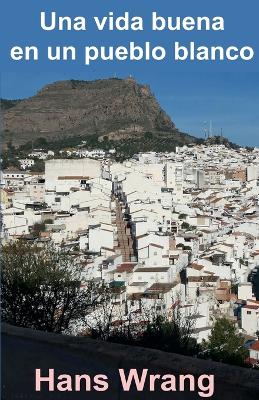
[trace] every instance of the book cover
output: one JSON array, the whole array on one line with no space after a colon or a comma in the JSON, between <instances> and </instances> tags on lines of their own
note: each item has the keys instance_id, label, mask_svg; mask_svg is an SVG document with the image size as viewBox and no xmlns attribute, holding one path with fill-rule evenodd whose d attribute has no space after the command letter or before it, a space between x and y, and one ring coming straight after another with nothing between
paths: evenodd
<instances>
[{"instance_id":1,"label":"book cover","mask_svg":"<svg viewBox=\"0 0 259 400\"><path fill-rule=\"evenodd\" d=\"M153 0L145 1L15 0L1 3L0 85L1 113L0 237L1 289L1 391L3 400L33 399L118 399L153 400L210 398L215 399L256 400L259 395L259 73L258 67L259 9L257 1Z\"/></svg>"}]
</instances>

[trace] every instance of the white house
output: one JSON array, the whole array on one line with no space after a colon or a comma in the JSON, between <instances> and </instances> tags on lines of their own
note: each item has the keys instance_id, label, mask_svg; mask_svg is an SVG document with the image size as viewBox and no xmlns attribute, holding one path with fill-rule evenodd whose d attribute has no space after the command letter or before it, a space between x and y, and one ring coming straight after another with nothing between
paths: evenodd
<instances>
[{"instance_id":1,"label":"white house","mask_svg":"<svg viewBox=\"0 0 259 400\"><path fill-rule=\"evenodd\" d=\"M248 334L251 335L255 335L257 334L255 333L259 331L259 303L255 304L257 303L250 302L250 304L247 304L241 308L241 325L242 329Z\"/></svg>"}]
</instances>

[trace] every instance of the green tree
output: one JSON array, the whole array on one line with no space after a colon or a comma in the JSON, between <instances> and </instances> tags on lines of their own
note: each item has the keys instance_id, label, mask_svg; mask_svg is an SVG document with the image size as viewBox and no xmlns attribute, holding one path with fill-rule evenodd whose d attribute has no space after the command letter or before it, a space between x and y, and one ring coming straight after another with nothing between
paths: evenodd
<instances>
[{"instance_id":1,"label":"green tree","mask_svg":"<svg viewBox=\"0 0 259 400\"><path fill-rule=\"evenodd\" d=\"M69 331L72 326L80 321L84 321L88 312L102 301L102 294L105 289L101 284L88 283L85 287L81 288L82 270L67 253L55 250L54 246L39 247L35 245L28 244L21 240L4 246L1 250L1 311L3 321L14 325L52 332L60 333L64 331Z\"/></svg>"},{"instance_id":2,"label":"green tree","mask_svg":"<svg viewBox=\"0 0 259 400\"><path fill-rule=\"evenodd\" d=\"M196 227L192 225L188 224L190 223L184 222L183 222L181 226L183 228L181 229L188 230L192 231L196 229Z\"/></svg>"},{"instance_id":3,"label":"green tree","mask_svg":"<svg viewBox=\"0 0 259 400\"><path fill-rule=\"evenodd\" d=\"M46 229L45 222L43 223L35 223L31 228L31 232L35 237L39 237L41 232L45 232Z\"/></svg>"},{"instance_id":4,"label":"green tree","mask_svg":"<svg viewBox=\"0 0 259 400\"><path fill-rule=\"evenodd\" d=\"M231 286L231 293L236 294L234 295L238 295L238 283L232 283Z\"/></svg>"},{"instance_id":5,"label":"green tree","mask_svg":"<svg viewBox=\"0 0 259 400\"><path fill-rule=\"evenodd\" d=\"M184 229L186 230L190 229L191 225L189 223L185 222L183 222L181 226L183 230Z\"/></svg>"},{"instance_id":6,"label":"green tree","mask_svg":"<svg viewBox=\"0 0 259 400\"><path fill-rule=\"evenodd\" d=\"M204 349L203 354L212 359L218 361L225 363L237 365L244 365L244 359L248 356L248 352L244 345L244 339L241 334L238 333L236 328L234 324L225 317L217 320L213 328L208 342L204 342L203 347Z\"/></svg>"},{"instance_id":7,"label":"green tree","mask_svg":"<svg viewBox=\"0 0 259 400\"><path fill-rule=\"evenodd\" d=\"M192 324L192 320L183 318L179 314L176 318L170 321L166 318L162 316L157 316L154 321L148 324L146 329L140 339L139 344L144 347L153 348L168 352L181 353L179 354L192 355L197 354L199 347L195 339L191 336L193 329Z\"/></svg>"},{"instance_id":8,"label":"green tree","mask_svg":"<svg viewBox=\"0 0 259 400\"><path fill-rule=\"evenodd\" d=\"M114 325L112 317L116 306L114 302L107 301L102 304L102 308L98 315L94 320L95 327L91 329L92 337L108 341L143 347L158 349L163 351L189 355L195 355L200 351L200 347L192 336L195 320L192 318L186 318L181 311L180 306L179 299L177 299L170 319L155 309L145 308L144 304L141 307L141 324L139 320L139 315L132 310L130 302L126 303L126 309L123 305L120 309L116 308L116 313L118 319Z\"/></svg>"},{"instance_id":9,"label":"green tree","mask_svg":"<svg viewBox=\"0 0 259 400\"><path fill-rule=\"evenodd\" d=\"M43 148L47 146L48 144L47 140L45 139L47 138L41 137L40 137L36 139L33 143L34 148Z\"/></svg>"},{"instance_id":10,"label":"green tree","mask_svg":"<svg viewBox=\"0 0 259 400\"><path fill-rule=\"evenodd\" d=\"M151 132L145 132L144 134L144 138L148 140L153 139L153 133Z\"/></svg>"},{"instance_id":11,"label":"green tree","mask_svg":"<svg viewBox=\"0 0 259 400\"><path fill-rule=\"evenodd\" d=\"M6 149L2 152L1 157L1 168L4 169L8 168L10 167L19 169L20 167L20 165L18 160L19 150L18 152L11 140L9 140L6 145Z\"/></svg>"},{"instance_id":12,"label":"green tree","mask_svg":"<svg viewBox=\"0 0 259 400\"><path fill-rule=\"evenodd\" d=\"M35 162L33 166L31 167L31 171L34 172L38 172L40 173L45 171L45 164L43 160L38 160L40 159L36 160L35 161Z\"/></svg>"}]
</instances>

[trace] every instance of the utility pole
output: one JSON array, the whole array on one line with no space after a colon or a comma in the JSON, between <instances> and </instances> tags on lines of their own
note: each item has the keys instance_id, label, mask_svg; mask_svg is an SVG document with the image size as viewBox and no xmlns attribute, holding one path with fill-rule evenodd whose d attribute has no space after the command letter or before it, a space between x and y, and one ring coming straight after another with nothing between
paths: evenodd
<instances>
[{"instance_id":1,"label":"utility pole","mask_svg":"<svg viewBox=\"0 0 259 400\"><path fill-rule=\"evenodd\" d=\"M213 136L212 135L212 122L210 119L209 132L209 137Z\"/></svg>"}]
</instances>

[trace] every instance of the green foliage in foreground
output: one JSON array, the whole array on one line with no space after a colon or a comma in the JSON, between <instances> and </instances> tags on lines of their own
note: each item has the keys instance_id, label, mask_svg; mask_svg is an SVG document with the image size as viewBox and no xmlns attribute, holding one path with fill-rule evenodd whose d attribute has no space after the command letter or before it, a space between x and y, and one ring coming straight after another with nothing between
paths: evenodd
<instances>
[{"instance_id":1,"label":"green foliage in foreground","mask_svg":"<svg viewBox=\"0 0 259 400\"><path fill-rule=\"evenodd\" d=\"M69 255L61 251L57 251L53 246L39 247L35 245L28 244L22 241L8 244L2 247L1 252L1 312L3 321L18 326L51 332L60 333L69 329L73 323L84 319L89 309L101 300L101 294L105 289L92 284L83 290L80 288L81 280L81 270Z\"/></svg>"},{"instance_id":2,"label":"green foliage in foreground","mask_svg":"<svg viewBox=\"0 0 259 400\"><path fill-rule=\"evenodd\" d=\"M183 323L177 318L169 322L166 318L161 317L157 317L153 323L149 324L140 341L140 345L147 347L158 349L169 352L178 353L188 355L193 355L198 353L199 347L195 339L191 337L192 329L188 322Z\"/></svg>"},{"instance_id":3,"label":"green foliage in foreground","mask_svg":"<svg viewBox=\"0 0 259 400\"><path fill-rule=\"evenodd\" d=\"M76 261L75 257L61 250L56 250L53 245L41 246L33 245L20 240L2 246L0 258L1 266L1 312L3 321L14 325L56 333L69 332L74 325L82 322L83 326L89 326L88 332L92 337L114 342L157 349L164 351L196 356L235 365L243 366L248 353L244 346L244 339L237 331L234 324L226 318L222 318L216 321L208 341L199 346L192 336L195 318L185 318L178 307L174 309L171 321L163 316L144 312L145 324L139 323L139 319L134 319L135 314L125 307L120 325L113 325L114 298L112 290L102 283L97 284L90 281L82 290L82 270ZM88 316L95 310L99 310L95 315L94 326L89 323Z\"/></svg>"},{"instance_id":4,"label":"green foliage in foreground","mask_svg":"<svg viewBox=\"0 0 259 400\"><path fill-rule=\"evenodd\" d=\"M103 336L103 330L92 330L92 337L112 342L157 349L167 352L188 355L194 355L199 352L200 348L195 339L191 336L192 330L191 326L188 321L178 318L169 321L165 316L159 315L151 317L147 320L145 325L139 324L132 321L126 325L122 324L115 327L110 327L106 326L106 337ZM132 315L128 317L131 319Z\"/></svg>"},{"instance_id":5,"label":"green foliage in foreground","mask_svg":"<svg viewBox=\"0 0 259 400\"><path fill-rule=\"evenodd\" d=\"M219 318L216 322L212 330L211 335L208 342L204 342L203 345L204 352L203 353L207 358L209 357L215 361L219 361L225 363L243 366L245 359L248 355L248 351L244 346L244 339L241 334L238 333L235 326L232 322L225 318Z\"/></svg>"}]
</instances>

